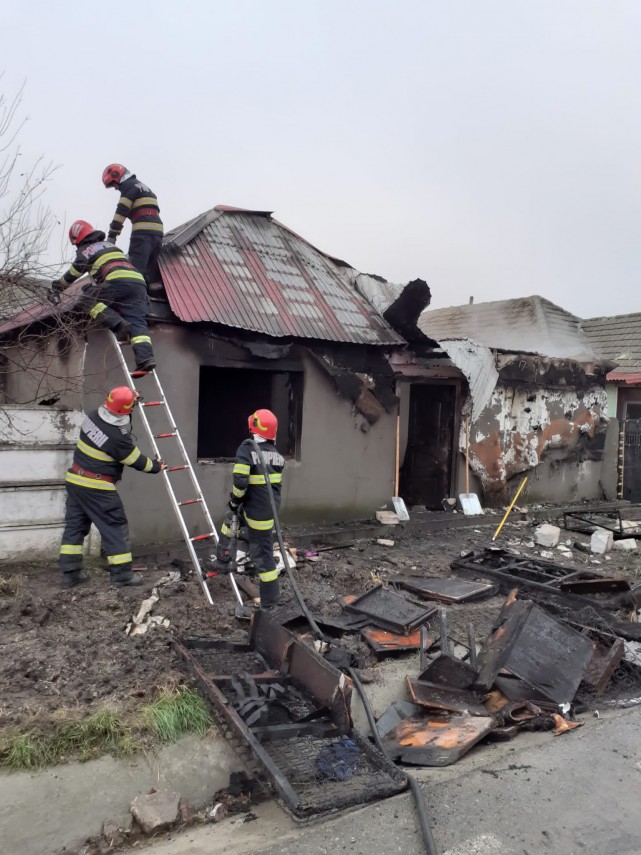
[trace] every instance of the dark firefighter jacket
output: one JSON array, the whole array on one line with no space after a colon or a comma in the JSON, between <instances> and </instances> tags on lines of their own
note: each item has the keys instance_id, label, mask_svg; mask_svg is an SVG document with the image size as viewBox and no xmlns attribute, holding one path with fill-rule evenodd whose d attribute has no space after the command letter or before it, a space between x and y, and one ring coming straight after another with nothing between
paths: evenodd
<instances>
[{"instance_id":1,"label":"dark firefighter jacket","mask_svg":"<svg viewBox=\"0 0 641 855\"><path fill-rule=\"evenodd\" d=\"M64 285L68 286L85 273L89 273L96 283L101 284L122 280L138 280L144 287L145 283L144 278L129 261L126 255L114 245L106 241L104 231L93 231L77 248L77 254L73 264L63 276L61 280Z\"/></svg>"},{"instance_id":2,"label":"dark firefighter jacket","mask_svg":"<svg viewBox=\"0 0 641 855\"><path fill-rule=\"evenodd\" d=\"M243 503L243 510L249 528L269 530L273 525L273 516L264 476L261 471L256 453L252 447L250 439L245 439L238 448L233 473L232 497ZM267 468L277 509L280 505L282 476L285 460L271 441L265 441L258 444Z\"/></svg>"},{"instance_id":3,"label":"dark firefighter jacket","mask_svg":"<svg viewBox=\"0 0 641 855\"><path fill-rule=\"evenodd\" d=\"M159 214L159 207L157 198L150 188L137 179L136 175L132 175L120 184L121 195L112 221L109 227L109 238L116 238L121 232L125 219L129 218L132 222L132 233L150 233L163 236L163 224Z\"/></svg>"},{"instance_id":4,"label":"dark firefighter jacket","mask_svg":"<svg viewBox=\"0 0 641 855\"><path fill-rule=\"evenodd\" d=\"M82 425L73 460L79 467L93 473L110 476L116 481L120 480L125 465L131 466L135 469L149 473L156 473L160 471L160 463L145 456L136 446L132 436L130 423L122 426L111 424L102 419L97 410L87 414ZM84 487L105 490L116 490L115 484L83 476L68 470L65 481Z\"/></svg>"}]
</instances>

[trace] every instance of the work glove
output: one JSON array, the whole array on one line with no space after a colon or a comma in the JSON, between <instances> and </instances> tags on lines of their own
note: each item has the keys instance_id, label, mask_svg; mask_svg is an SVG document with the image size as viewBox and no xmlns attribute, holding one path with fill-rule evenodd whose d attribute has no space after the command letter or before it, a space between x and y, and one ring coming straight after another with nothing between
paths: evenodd
<instances>
[{"instance_id":1,"label":"work glove","mask_svg":"<svg viewBox=\"0 0 641 855\"><path fill-rule=\"evenodd\" d=\"M64 288L60 280L54 280L51 285L51 287L47 293L47 299L55 306L59 305Z\"/></svg>"},{"instance_id":2,"label":"work glove","mask_svg":"<svg viewBox=\"0 0 641 855\"><path fill-rule=\"evenodd\" d=\"M165 461L161 459L157 454L155 457L156 463L157 461L160 465L160 471L165 471L168 467L168 466Z\"/></svg>"},{"instance_id":3,"label":"work glove","mask_svg":"<svg viewBox=\"0 0 641 855\"><path fill-rule=\"evenodd\" d=\"M242 500L238 498L231 494L228 503L228 509L232 514L237 515L242 504Z\"/></svg>"}]
</instances>

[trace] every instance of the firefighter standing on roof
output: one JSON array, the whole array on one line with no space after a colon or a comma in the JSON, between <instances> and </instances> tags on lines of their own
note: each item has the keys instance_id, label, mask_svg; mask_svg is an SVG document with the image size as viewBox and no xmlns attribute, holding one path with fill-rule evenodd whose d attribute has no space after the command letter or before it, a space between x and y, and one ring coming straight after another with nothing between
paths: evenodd
<instances>
[{"instance_id":1,"label":"firefighter standing on roof","mask_svg":"<svg viewBox=\"0 0 641 855\"><path fill-rule=\"evenodd\" d=\"M241 512L249 532L249 557L259 574L261 608L269 608L278 604L280 596L279 574L273 548L274 521L265 478L261 471L257 454L252 447L250 439L246 439L239 445L233 470L233 486L228 505L229 510L221 529L220 555L232 533L233 516ZM248 418L249 430L260 447L265 462L277 509L280 505L282 477L285 460L276 448L275 443L278 424L276 416L269 410L259 409Z\"/></svg>"},{"instance_id":2,"label":"firefighter standing on roof","mask_svg":"<svg viewBox=\"0 0 641 855\"><path fill-rule=\"evenodd\" d=\"M137 369L149 371L156 367L146 318L148 306L148 300L143 276L130 262L120 249L105 239L105 233L94 229L92 225L83 220L76 220L69 230L69 240L78 249L75 261L62 278L53 282L49 297L53 303L59 302L61 292L84 273L89 273L93 281L91 285L85 286L81 304L97 322L116 333L122 341L131 335Z\"/></svg>"},{"instance_id":3,"label":"firefighter standing on roof","mask_svg":"<svg viewBox=\"0 0 641 855\"><path fill-rule=\"evenodd\" d=\"M129 258L134 265L145 277L150 293L155 293L162 289L162 284L158 261L162 246L163 224L159 214L159 207L157 198L150 188L139 180L136 175L128 171L122 164L115 163L107 166L103 172L102 180L105 187L118 189L121 195L112 221L109 228L108 239L115 241L121 232L125 219L131 219L132 229L128 253Z\"/></svg>"},{"instance_id":4,"label":"firefighter standing on roof","mask_svg":"<svg viewBox=\"0 0 641 855\"><path fill-rule=\"evenodd\" d=\"M66 475L66 488L67 496L65 525L60 552L59 564L62 575L62 587L71 588L87 580L88 576L82 572L83 544L93 522L102 538L102 550L107 559L111 576L111 584L117 587L142 584L142 575L132 572L132 555L129 541L127 520L122 502L115 486L121 478L125 464L145 473L158 473L167 467L163 461L149 459L137 448L131 433L132 412L138 395L126 386L114 388L98 410L88 413L82 425L72 464Z\"/></svg>"}]
</instances>

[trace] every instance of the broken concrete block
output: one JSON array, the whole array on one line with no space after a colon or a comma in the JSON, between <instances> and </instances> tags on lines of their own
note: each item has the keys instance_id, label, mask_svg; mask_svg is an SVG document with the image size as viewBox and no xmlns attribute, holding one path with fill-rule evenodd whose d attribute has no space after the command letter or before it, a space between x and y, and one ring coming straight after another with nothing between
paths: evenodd
<instances>
[{"instance_id":1,"label":"broken concrete block","mask_svg":"<svg viewBox=\"0 0 641 855\"><path fill-rule=\"evenodd\" d=\"M382 510L376 512L376 517L379 522L386 525L396 525L400 524L400 518L395 512Z\"/></svg>"},{"instance_id":2,"label":"broken concrete block","mask_svg":"<svg viewBox=\"0 0 641 855\"><path fill-rule=\"evenodd\" d=\"M594 531L591 537L590 545L592 553L602 555L604 555L611 550L613 543L613 532L598 528Z\"/></svg>"},{"instance_id":3,"label":"broken concrete block","mask_svg":"<svg viewBox=\"0 0 641 855\"><path fill-rule=\"evenodd\" d=\"M137 796L132 802L130 809L133 816L142 829L144 833L148 834L168 828L179 819L179 810L180 794L161 790L150 794Z\"/></svg>"},{"instance_id":4,"label":"broken concrete block","mask_svg":"<svg viewBox=\"0 0 641 855\"><path fill-rule=\"evenodd\" d=\"M554 547L558 545L561 533L561 529L556 526L548 524L542 524L535 529L534 537L537 544L544 547L549 548Z\"/></svg>"},{"instance_id":5,"label":"broken concrete block","mask_svg":"<svg viewBox=\"0 0 641 855\"><path fill-rule=\"evenodd\" d=\"M551 550L542 550L540 554L543 559L550 560L554 560L556 556L555 555Z\"/></svg>"},{"instance_id":6,"label":"broken concrete block","mask_svg":"<svg viewBox=\"0 0 641 855\"><path fill-rule=\"evenodd\" d=\"M389 547L393 547L395 544L394 540L382 538L378 538L376 541L377 544L383 546Z\"/></svg>"},{"instance_id":7,"label":"broken concrete block","mask_svg":"<svg viewBox=\"0 0 641 855\"><path fill-rule=\"evenodd\" d=\"M625 538L625 539L614 541L612 547L613 549L621 551L632 551L637 550L637 544L635 538Z\"/></svg>"}]
</instances>

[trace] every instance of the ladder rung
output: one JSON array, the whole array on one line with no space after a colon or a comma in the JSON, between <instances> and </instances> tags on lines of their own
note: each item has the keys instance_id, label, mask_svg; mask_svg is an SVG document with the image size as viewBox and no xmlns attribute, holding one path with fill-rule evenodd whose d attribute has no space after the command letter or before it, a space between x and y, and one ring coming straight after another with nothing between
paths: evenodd
<instances>
[{"instance_id":1,"label":"ladder rung","mask_svg":"<svg viewBox=\"0 0 641 855\"><path fill-rule=\"evenodd\" d=\"M193 542L208 539L214 537L214 533L206 533L208 534L203 534L196 536L189 538Z\"/></svg>"},{"instance_id":2,"label":"ladder rung","mask_svg":"<svg viewBox=\"0 0 641 855\"><path fill-rule=\"evenodd\" d=\"M138 379L148 375L151 372L149 372L145 370L136 370L132 372L130 372L130 376L135 379Z\"/></svg>"},{"instance_id":3,"label":"ladder rung","mask_svg":"<svg viewBox=\"0 0 641 855\"><path fill-rule=\"evenodd\" d=\"M142 402L142 406L145 407L152 407L165 405L165 401L161 399L161 401Z\"/></svg>"},{"instance_id":4,"label":"ladder rung","mask_svg":"<svg viewBox=\"0 0 641 855\"><path fill-rule=\"evenodd\" d=\"M195 499L186 500L179 502L178 505L181 506L187 505L200 502L203 500L200 498L193 498Z\"/></svg>"},{"instance_id":5,"label":"ladder rung","mask_svg":"<svg viewBox=\"0 0 641 855\"><path fill-rule=\"evenodd\" d=\"M162 433L154 436L155 439L162 438L174 437L178 434L176 432L173 432L169 433ZM181 467L176 467L179 468Z\"/></svg>"},{"instance_id":6,"label":"ladder rung","mask_svg":"<svg viewBox=\"0 0 641 855\"><path fill-rule=\"evenodd\" d=\"M189 469L191 467L188 465L182 465L178 466L168 467L167 471L170 472Z\"/></svg>"}]
</instances>

